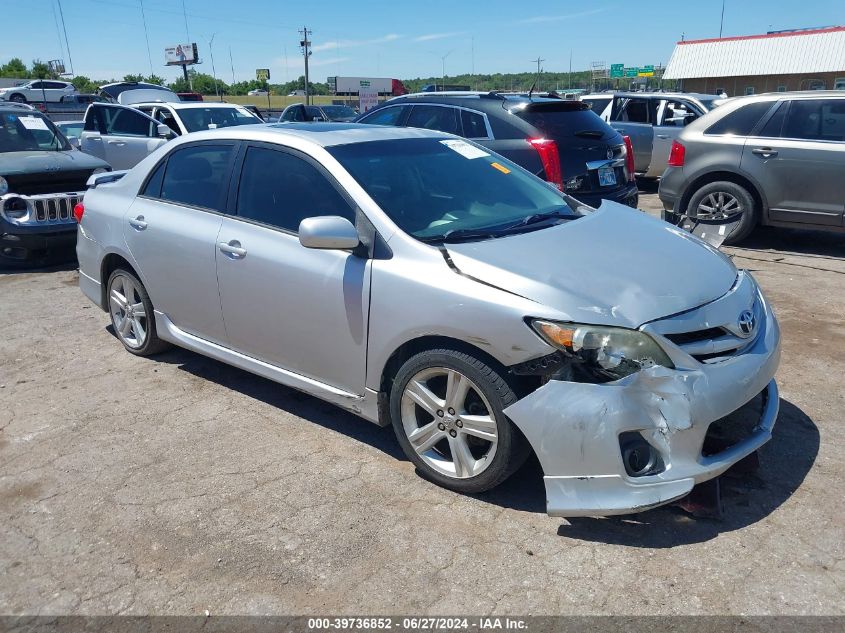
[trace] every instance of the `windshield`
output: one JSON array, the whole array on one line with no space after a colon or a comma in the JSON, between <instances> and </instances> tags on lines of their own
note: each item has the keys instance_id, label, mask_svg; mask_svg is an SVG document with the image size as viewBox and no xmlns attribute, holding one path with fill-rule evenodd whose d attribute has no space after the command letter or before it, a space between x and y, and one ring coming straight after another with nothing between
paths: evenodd
<instances>
[{"instance_id":1,"label":"windshield","mask_svg":"<svg viewBox=\"0 0 845 633\"><path fill-rule=\"evenodd\" d=\"M225 127L263 123L262 120L245 110L238 108L212 108L187 108L179 110L179 116L188 132Z\"/></svg>"},{"instance_id":2,"label":"windshield","mask_svg":"<svg viewBox=\"0 0 845 633\"><path fill-rule=\"evenodd\" d=\"M55 127L52 122L41 115L33 112L20 113L4 112L0 116L0 153L9 152L38 151L55 151L71 149L66 139Z\"/></svg>"},{"instance_id":3,"label":"windshield","mask_svg":"<svg viewBox=\"0 0 845 633\"><path fill-rule=\"evenodd\" d=\"M462 239L485 239L523 230L540 229L547 219L554 222L580 217L574 210L578 203L509 161L467 141L456 139L421 138L365 142L326 148L402 230L423 241Z\"/></svg>"},{"instance_id":4,"label":"windshield","mask_svg":"<svg viewBox=\"0 0 845 633\"><path fill-rule=\"evenodd\" d=\"M355 111L351 107L342 105L323 105L322 109L326 116L333 120L340 118L353 118L357 116Z\"/></svg>"},{"instance_id":5,"label":"windshield","mask_svg":"<svg viewBox=\"0 0 845 633\"><path fill-rule=\"evenodd\" d=\"M84 128L84 121L80 121L76 122L59 123L55 125L60 130L67 136L80 136Z\"/></svg>"}]
</instances>

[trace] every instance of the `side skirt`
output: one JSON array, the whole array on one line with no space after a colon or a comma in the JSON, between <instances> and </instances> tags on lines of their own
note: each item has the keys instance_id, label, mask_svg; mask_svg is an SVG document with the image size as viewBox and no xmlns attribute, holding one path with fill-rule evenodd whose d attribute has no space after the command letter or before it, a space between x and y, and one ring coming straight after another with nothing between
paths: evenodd
<instances>
[{"instance_id":1,"label":"side skirt","mask_svg":"<svg viewBox=\"0 0 845 633\"><path fill-rule=\"evenodd\" d=\"M195 336L180 329L164 314L154 310L157 331L160 338L176 345L255 374L284 385L304 392L336 405L382 427L385 423L379 421L377 392L366 388L363 396L347 392L313 379L281 368Z\"/></svg>"}]
</instances>

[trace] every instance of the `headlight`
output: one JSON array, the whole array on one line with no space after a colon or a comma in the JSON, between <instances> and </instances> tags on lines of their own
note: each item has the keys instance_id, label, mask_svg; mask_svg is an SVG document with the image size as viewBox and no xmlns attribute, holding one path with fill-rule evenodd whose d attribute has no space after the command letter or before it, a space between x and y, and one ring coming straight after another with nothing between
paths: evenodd
<instances>
[{"instance_id":1,"label":"headlight","mask_svg":"<svg viewBox=\"0 0 845 633\"><path fill-rule=\"evenodd\" d=\"M673 364L667 355L654 339L640 331L621 328L569 323L558 323L537 319L531 322L533 329L550 344L565 352L570 356L613 379L617 379L634 373L645 367L657 365L673 368Z\"/></svg>"},{"instance_id":2,"label":"headlight","mask_svg":"<svg viewBox=\"0 0 845 633\"><path fill-rule=\"evenodd\" d=\"M0 195L4 195L9 192L9 188L8 183L4 177L0 176Z\"/></svg>"}]
</instances>

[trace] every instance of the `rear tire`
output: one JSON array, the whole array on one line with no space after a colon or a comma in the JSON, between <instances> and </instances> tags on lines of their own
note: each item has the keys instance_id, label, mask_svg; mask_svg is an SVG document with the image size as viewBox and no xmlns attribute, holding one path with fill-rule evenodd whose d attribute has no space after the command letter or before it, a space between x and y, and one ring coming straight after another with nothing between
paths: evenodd
<instances>
[{"instance_id":1,"label":"rear tire","mask_svg":"<svg viewBox=\"0 0 845 633\"><path fill-rule=\"evenodd\" d=\"M705 185L697 190L690 199L688 206L688 210L700 213L709 213L708 209L715 209L714 213L735 213L739 216L739 220L725 238L723 243L727 245L737 244L749 236L757 225L759 213L755 199L745 187L730 181L716 181ZM714 203L721 206L721 208L715 208Z\"/></svg>"},{"instance_id":2,"label":"rear tire","mask_svg":"<svg viewBox=\"0 0 845 633\"><path fill-rule=\"evenodd\" d=\"M462 493L479 493L493 488L505 480L523 464L530 452L527 441L502 411L517 400L517 396L498 369L468 354L448 349L437 349L418 353L403 364L395 377L390 394L390 411L393 427L402 449L424 477L441 486Z\"/></svg>"},{"instance_id":3,"label":"rear tire","mask_svg":"<svg viewBox=\"0 0 845 633\"><path fill-rule=\"evenodd\" d=\"M17 93L11 95L9 99L10 101L18 103L27 103L27 100L25 96L21 94Z\"/></svg>"},{"instance_id":4,"label":"rear tire","mask_svg":"<svg viewBox=\"0 0 845 633\"><path fill-rule=\"evenodd\" d=\"M135 274L125 269L118 268L111 273L107 286L107 298L109 311L115 335L130 353L140 356L150 356L169 349L170 344L160 339L157 335L153 306L145 287Z\"/></svg>"}]
</instances>

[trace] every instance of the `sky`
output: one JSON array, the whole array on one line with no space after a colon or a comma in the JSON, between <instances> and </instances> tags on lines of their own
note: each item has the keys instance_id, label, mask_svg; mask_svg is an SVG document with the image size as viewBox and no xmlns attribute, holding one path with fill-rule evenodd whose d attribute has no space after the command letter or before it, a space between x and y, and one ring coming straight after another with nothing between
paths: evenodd
<instances>
[{"instance_id":1,"label":"sky","mask_svg":"<svg viewBox=\"0 0 845 633\"><path fill-rule=\"evenodd\" d=\"M529 3L494 0L305 0L183 0L174 0L0 0L0 64L18 56L28 64L34 59L63 59L68 70L95 79L122 78L126 73L154 73L172 81L182 70L164 66L164 47L196 41L202 62L196 69L212 74L212 56L217 77L226 82L255 78L255 68L270 68L273 84L293 80L304 73L299 31L305 24L312 32L313 54L310 59L312 82L334 75L411 78L469 73L520 72L536 71L539 56L543 70L565 72L588 69L592 62L621 63L631 66L666 64L677 40L719 37L722 0L670 2L663 0L566 0ZM842 0L725 0L723 36L758 34L773 30L845 24Z\"/></svg>"}]
</instances>

